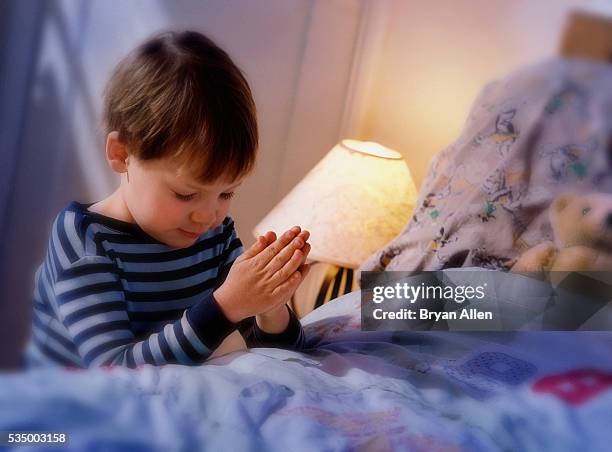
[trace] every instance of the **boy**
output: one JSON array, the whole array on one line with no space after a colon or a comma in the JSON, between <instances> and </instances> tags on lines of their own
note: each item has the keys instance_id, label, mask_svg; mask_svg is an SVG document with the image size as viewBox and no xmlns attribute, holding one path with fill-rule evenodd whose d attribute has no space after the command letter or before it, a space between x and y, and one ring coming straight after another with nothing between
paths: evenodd
<instances>
[{"instance_id":1,"label":"boy","mask_svg":"<svg viewBox=\"0 0 612 452\"><path fill-rule=\"evenodd\" d=\"M46 258L36 274L32 339L27 352L28 363L87 367L105 365L194 364L203 362L236 327L250 346L276 346L299 349L305 344L301 325L286 303L310 269L305 261L310 249L308 232L295 227L278 237L270 231L244 253L228 211L234 191L254 166L258 141L255 107L250 89L244 77L225 52L198 32L164 33L144 43L116 67L105 92L106 157L111 168L122 176L118 189L105 200L87 205L73 202L58 215L53 227Z\"/></svg>"}]
</instances>

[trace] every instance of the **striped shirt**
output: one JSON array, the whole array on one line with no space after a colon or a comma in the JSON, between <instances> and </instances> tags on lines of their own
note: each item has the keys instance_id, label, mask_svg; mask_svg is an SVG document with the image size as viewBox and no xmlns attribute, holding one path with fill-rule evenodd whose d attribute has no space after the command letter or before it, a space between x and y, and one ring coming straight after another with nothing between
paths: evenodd
<instances>
[{"instance_id":1,"label":"striped shirt","mask_svg":"<svg viewBox=\"0 0 612 452\"><path fill-rule=\"evenodd\" d=\"M26 354L28 365L43 365L56 364L74 367L89 367L105 365L124 365L132 368L142 364L162 365L172 363L191 365L203 362L230 333L238 327L248 346L275 346L300 350L304 345L304 335L301 325L291 310L289 325L283 333L269 334L259 329L253 317L244 320L239 325L231 323L221 311L212 293L224 280L233 262L243 251L242 243L237 236L232 219L227 216L220 226L203 234L192 246L184 249L172 248L152 238L137 225L115 219L87 210L90 205L73 202L59 213L53 224L46 257L35 275L32 336Z\"/></svg>"}]
</instances>

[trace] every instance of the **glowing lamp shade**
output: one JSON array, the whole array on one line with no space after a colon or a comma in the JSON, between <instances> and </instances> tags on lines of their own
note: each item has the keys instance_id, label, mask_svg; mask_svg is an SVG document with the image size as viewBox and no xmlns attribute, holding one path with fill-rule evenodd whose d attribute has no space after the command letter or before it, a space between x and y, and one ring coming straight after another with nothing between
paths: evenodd
<instances>
[{"instance_id":1,"label":"glowing lamp shade","mask_svg":"<svg viewBox=\"0 0 612 452\"><path fill-rule=\"evenodd\" d=\"M397 235L408 221L416 201L417 191L409 170L401 154L376 143L353 140L343 140L330 151L263 219L254 229L255 236L263 235L268 229L280 233L295 225L311 231L311 245L310 260L324 262L355 269L375 251L383 246Z\"/></svg>"}]
</instances>

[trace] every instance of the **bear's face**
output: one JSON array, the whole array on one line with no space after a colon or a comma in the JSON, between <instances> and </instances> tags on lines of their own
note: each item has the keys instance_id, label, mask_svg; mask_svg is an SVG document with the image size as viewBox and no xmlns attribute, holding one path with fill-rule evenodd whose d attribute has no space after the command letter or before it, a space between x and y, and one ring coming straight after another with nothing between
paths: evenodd
<instances>
[{"instance_id":1,"label":"bear's face","mask_svg":"<svg viewBox=\"0 0 612 452\"><path fill-rule=\"evenodd\" d=\"M565 247L582 245L612 252L612 195L600 193L584 195L567 194L557 197L551 207L551 222L558 247Z\"/></svg>"}]
</instances>

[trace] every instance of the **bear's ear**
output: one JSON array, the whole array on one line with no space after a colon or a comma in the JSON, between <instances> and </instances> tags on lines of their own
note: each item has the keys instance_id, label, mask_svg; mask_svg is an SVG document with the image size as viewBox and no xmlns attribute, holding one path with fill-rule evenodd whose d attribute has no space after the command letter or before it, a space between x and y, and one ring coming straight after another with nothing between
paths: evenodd
<instances>
[{"instance_id":1,"label":"bear's ear","mask_svg":"<svg viewBox=\"0 0 612 452\"><path fill-rule=\"evenodd\" d=\"M551 207L554 213L560 213L575 199L575 195L569 194L565 194L557 197L553 202Z\"/></svg>"}]
</instances>

